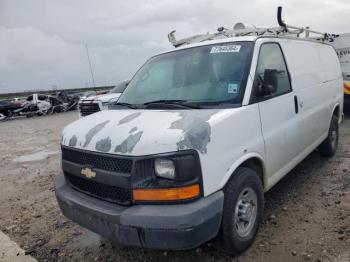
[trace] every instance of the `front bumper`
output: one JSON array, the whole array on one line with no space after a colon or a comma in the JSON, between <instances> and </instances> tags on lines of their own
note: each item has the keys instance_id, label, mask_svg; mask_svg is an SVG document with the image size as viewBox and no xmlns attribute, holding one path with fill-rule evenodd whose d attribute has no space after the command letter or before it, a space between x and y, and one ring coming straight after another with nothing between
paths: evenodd
<instances>
[{"instance_id":1,"label":"front bumper","mask_svg":"<svg viewBox=\"0 0 350 262\"><path fill-rule=\"evenodd\" d=\"M194 248L206 242L217 235L220 228L224 196L222 190L216 193L191 203L184 204L162 205L145 205L123 206L97 199L72 189L66 182L64 176L56 176L54 182L56 198L63 213L66 217L76 222L82 226L111 240L126 246L130 246L157 249L166 249L181 250Z\"/></svg>"}]
</instances>

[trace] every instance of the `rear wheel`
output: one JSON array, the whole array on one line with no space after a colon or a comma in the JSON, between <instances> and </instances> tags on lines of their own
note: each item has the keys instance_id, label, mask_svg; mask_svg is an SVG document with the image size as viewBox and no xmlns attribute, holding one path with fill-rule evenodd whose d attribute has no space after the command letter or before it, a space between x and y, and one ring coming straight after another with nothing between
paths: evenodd
<instances>
[{"instance_id":1,"label":"rear wheel","mask_svg":"<svg viewBox=\"0 0 350 262\"><path fill-rule=\"evenodd\" d=\"M254 170L247 168L239 168L228 183L224 191L225 196L222 223L222 238L225 252L236 255L239 254L248 248L253 242L258 230L263 211L263 187L260 179Z\"/></svg>"},{"instance_id":2,"label":"rear wheel","mask_svg":"<svg viewBox=\"0 0 350 262\"><path fill-rule=\"evenodd\" d=\"M329 130L327 138L326 138L318 148L319 151L322 156L324 156L329 157L334 155L337 149L338 143L339 135L338 118L334 115L333 114L331 121Z\"/></svg>"}]
</instances>

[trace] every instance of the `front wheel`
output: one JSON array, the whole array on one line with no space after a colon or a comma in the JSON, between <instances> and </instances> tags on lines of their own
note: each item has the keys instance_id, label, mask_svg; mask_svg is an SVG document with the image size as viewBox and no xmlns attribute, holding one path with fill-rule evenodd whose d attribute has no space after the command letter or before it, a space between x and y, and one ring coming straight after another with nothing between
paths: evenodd
<instances>
[{"instance_id":1,"label":"front wheel","mask_svg":"<svg viewBox=\"0 0 350 262\"><path fill-rule=\"evenodd\" d=\"M228 183L224 191L225 196L222 223L222 236L225 252L230 254L237 255L241 253L249 247L253 242L258 231L260 221L263 213L264 199L262 182L254 170L247 168L239 168Z\"/></svg>"},{"instance_id":2,"label":"front wheel","mask_svg":"<svg viewBox=\"0 0 350 262\"><path fill-rule=\"evenodd\" d=\"M339 135L338 118L334 115L333 114L331 121L327 138L326 138L318 148L319 151L322 156L330 157L334 155L336 152L338 144Z\"/></svg>"}]
</instances>

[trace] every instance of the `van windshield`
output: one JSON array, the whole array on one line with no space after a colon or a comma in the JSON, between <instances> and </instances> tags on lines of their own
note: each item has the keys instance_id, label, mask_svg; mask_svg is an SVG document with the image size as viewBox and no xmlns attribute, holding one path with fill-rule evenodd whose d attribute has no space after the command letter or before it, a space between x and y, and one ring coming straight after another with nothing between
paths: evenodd
<instances>
[{"instance_id":1,"label":"van windshield","mask_svg":"<svg viewBox=\"0 0 350 262\"><path fill-rule=\"evenodd\" d=\"M109 93L123 93L127 86L129 81L127 80L125 81L123 81L116 86L111 90L110 91Z\"/></svg>"},{"instance_id":2,"label":"van windshield","mask_svg":"<svg viewBox=\"0 0 350 262\"><path fill-rule=\"evenodd\" d=\"M192 104L199 106L216 106L222 104L230 106L239 106L242 101L249 69L253 46L253 42L233 42L227 43L196 47L167 53L156 56L147 61L135 75L117 103L124 104L142 105L157 102L178 102Z\"/></svg>"}]
</instances>

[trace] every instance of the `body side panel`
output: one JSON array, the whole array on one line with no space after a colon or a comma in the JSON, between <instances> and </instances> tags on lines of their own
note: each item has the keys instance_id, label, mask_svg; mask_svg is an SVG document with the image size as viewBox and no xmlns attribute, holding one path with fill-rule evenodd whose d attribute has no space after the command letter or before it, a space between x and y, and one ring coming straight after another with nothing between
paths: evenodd
<instances>
[{"instance_id":1,"label":"body side panel","mask_svg":"<svg viewBox=\"0 0 350 262\"><path fill-rule=\"evenodd\" d=\"M264 144L261 132L258 104L240 107L234 114L228 114L224 112L216 114L210 119L211 129L211 140L208 146L208 154L200 154L200 158L202 167L204 191L206 196L222 188L231 176L233 172L242 162L250 157L256 157L260 159L264 159Z\"/></svg>"}]
</instances>

